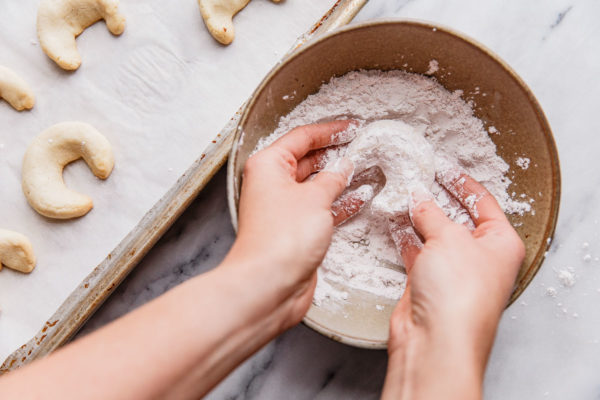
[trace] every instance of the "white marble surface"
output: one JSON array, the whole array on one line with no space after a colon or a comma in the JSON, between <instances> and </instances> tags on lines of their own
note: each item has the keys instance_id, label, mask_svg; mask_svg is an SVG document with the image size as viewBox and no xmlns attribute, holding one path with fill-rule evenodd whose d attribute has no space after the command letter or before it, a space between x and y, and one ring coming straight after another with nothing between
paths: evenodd
<instances>
[{"instance_id":1,"label":"white marble surface","mask_svg":"<svg viewBox=\"0 0 600 400\"><path fill-rule=\"evenodd\" d=\"M252 92L263 77L300 36L335 3L331 0L290 1L278 5L268 1L254 1L236 19L237 39L226 48L212 39L205 28L196 1L167 2L159 0L121 1L120 9L127 20L125 32L119 37L112 37L102 22L91 26L77 40L83 61L79 70L69 73L61 70L41 50L37 40L35 23L38 0L0 2L0 63L17 71L32 87L36 96L36 104L32 111L16 112L5 101L0 101L0 179L2 185L2 205L0 209L0 227L18 231L30 237L39 263L31 274L25 275L5 268L0 274L0 360L33 336L82 280L103 260L196 159ZM54 221L40 216L28 206L20 187L22 157L31 139L50 125L67 120L80 120L91 124L104 134L112 145L116 161L114 171L106 181L95 180L82 160L65 169L65 179L69 187L87 194L94 199L94 209L85 217L68 221Z\"/></svg>"},{"instance_id":2,"label":"white marble surface","mask_svg":"<svg viewBox=\"0 0 600 400\"><path fill-rule=\"evenodd\" d=\"M598 191L596 185L600 177L596 152L600 144L597 134L600 130L597 114L600 103L599 56L600 28L596 18L600 13L600 3L594 0L580 1L559 0L539 2L491 0L487 1L401 0L371 0L356 20L397 16L435 21L457 29L477 39L499 54L520 74L533 90L545 111L555 134L562 165L563 191L561 211L554 243L542 268L528 289L503 317L485 380L485 398L490 399L600 399L600 263L593 258L600 256ZM271 343L239 368L209 395L210 399L368 399L378 398L385 371L386 355L382 352L356 349L333 342L300 325ZM156 296L181 281L217 265L229 248L234 237L225 203L225 174L222 170L205 191L88 324L83 333L88 332ZM561 286L556 271L572 268L577 282L570 288ZM546 295L547 287L556 287L556 298ZM593 257L589 263L582 259L587 253Z\"/></svg>"}]
</instances>

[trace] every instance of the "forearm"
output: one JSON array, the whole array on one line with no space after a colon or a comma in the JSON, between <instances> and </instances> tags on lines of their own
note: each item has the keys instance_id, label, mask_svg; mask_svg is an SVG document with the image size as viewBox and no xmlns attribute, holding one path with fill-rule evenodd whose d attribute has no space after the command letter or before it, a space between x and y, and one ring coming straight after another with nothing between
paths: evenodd
<instances>
[{"instance_id":1,"label":"forearm","mask_svg":"<svg viewBox=\"0 0 600 400\"><path fill-rule=\"evenodd\" d=\"M400 399L462 399L470 400L480 399L482 395L481 391L483 375L485 364L481 362L480 357L474 353L474 346L466 340L451 334L435 337L422 331L414 330L404 342L389 354L388 369L382 396L383 400Z\"/></svg>"},{"instance_id":2,"label":"forearm","mask_svg":"<svg viewBox=\"0 0 600 400\"><path fill-rule=\"evenodd\" d=\"M129 399L135 392L135 398L143 399L167 397L172 398L197 398L205 394L235 367L281 331L280 315L268 309L273 306L269 292L258 295L255 289L250 290L253 283L248 276L234 276L231 269L220 267L215 270L191 280L135 311L88 336L68 346L49 357L0 380L0 398L50 398Z\"/></svg>"}]
</instances>

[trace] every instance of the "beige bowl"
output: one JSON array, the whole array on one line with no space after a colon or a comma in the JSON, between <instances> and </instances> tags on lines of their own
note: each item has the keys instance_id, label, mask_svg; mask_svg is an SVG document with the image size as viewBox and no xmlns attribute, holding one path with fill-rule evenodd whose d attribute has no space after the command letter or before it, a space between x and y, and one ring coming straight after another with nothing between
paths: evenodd
<instances>
[{"instance_id":1,"label":"beige bowl","mask_svg":"<svg viewBox=\"0 0 600 400\"><path fill-rule=\"evenodd\" d=\"M539 268L555 228L560 200L560 176L558 155L550 128L542 110L530 90L511 68L490 51L471 39L449 29L423 22L400 20L370 22L349 26L317 39L289 57L271 71L256 90L243 114L228 164L228 197L233 223L237 225L237 210L244 163L261 137L269 135L276 127L280 119L332 77L360 69L396 69L425 74L432 59L439 61L440 69L434 75L443 86L452 91L460 89L469 94L474 103L475 114L488 126L495 126L503 134L490 136L497 146L499 154L513 167L516 155L525 154L532 159L529 169L512 168L510 172L514 183L509 189L535 197L535 215L510 218L527 247L526 257L520 271L511 302L523 292ZM336 313L313 305L304 320L306 324L321 333L340 342L364 348L385 348L388 337L389 320L394 304L358 291L351 291L346 305ZM282 97L296 92L292 101L281 101ZM375 304L384 305L384 310L376 311Z\"/></svg>"}]
</instances>

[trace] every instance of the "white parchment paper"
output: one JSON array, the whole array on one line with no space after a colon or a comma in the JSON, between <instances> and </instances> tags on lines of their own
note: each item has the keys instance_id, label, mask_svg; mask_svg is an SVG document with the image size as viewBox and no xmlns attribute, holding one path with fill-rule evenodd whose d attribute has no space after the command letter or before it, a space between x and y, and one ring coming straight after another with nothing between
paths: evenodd
<instances>
[{"instance_id":1,"label":"white parchment paper","mask_svg":"<svg viewBox=\"0 0 600 400\"><path fill-rule=\"evenodd\" d=\"M0 361L33 336L76 286L121 240L207 146L270 69L297 39L334 4L333 0L288 0L278 4L265 0L254 0L235 18L236 40L227 48L214 41L205 28L195 0L122 0L120 9L127 19L125 33L119 37L111 36L102 21L87 29L77 40L83 63L77 72L64 72L42 52L37 40L35 23L38 1L0 1L0 64L15 70L34 88L37 103L32 111L18 112L0 100L0 227L21 232L30 238L38 258L37 268L29 276L4 268L0 273ZM69 120L85 121L96 127L112 144L116 162L112 175L105 182L95 178L83 162L79 161L67 167L65 177L68 187L92 196L95 208L85 217L69 221L56 221L42 217L30 208L21 190L21 161L28 144L40 132L53 124Z\"/></svg>"}]
</instances>

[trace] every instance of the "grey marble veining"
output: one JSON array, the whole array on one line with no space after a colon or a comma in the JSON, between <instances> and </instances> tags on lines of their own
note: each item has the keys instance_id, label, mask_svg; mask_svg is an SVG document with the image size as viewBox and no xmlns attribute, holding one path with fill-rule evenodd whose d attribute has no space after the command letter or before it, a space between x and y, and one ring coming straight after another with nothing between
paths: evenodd
<instances>
[{"instance_id":1,"label":"grey marble veining","mask_svg":"<svg viewBox=\"0 0 600 400\"><path fill-rule=\"evenodd\" d=\"M541 2L492 0L484 2L473 0L450 2L439 0L371 0L356 19L362 21L372 18L399 16L435 21L468 34L495 51L515 69L533 90L545 111L554 132L561 160L563 194L557 232L547 258L539 273L520 299L507 310L501 322L485 381L485 397L491 399L599 399L600 395L600 240L599 232L600 208L600 171L598 158L600 121L597 116L600 105L600 53L597 48L600 41L600 3L594 0L570 1L556 0ZM385 352L356 349L331 341L301 325L275 340L241 366L209 395L208 399L371 399L379 396L387 361ZM164 292L185 279L216 266L235 240L226 205L225 174L222 170L192 205L85 327L81 334L85 334ZM571 288L561 284L557 272L567 269L575 275L576 282ZM556 289L556 296L548 296L548 287Z\"/></svg>"},{"instance_id":2,"label":"grey marble veining","mask_svg":"<svg viewBox=\"0 0 600 400\"><path fill-rule=\"evenodd\" d=\"M231 223L226 202L225 173L224 168L213 179L201 194L159 241L159 242L116 290L112 296L86 324L80 335L106 323L147 302L193 276L200 274L217 266L224 257L233 243L235 236Z\"/></svg>"}]
</instances>

